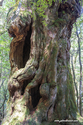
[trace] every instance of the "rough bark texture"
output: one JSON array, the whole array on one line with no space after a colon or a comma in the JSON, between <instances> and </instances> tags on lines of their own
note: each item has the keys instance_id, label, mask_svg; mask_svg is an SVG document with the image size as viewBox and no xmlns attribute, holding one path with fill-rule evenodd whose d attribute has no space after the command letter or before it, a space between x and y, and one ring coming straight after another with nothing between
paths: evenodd
<instances>
[{"instance_id":1,"label":"rough bark texture","mask_svg":"<svg viewBox=\"0 0 83 125\"><path fill-rule=\"evenodd\" d=\"M33 19L28 13L27 17L27 21L23 16L24 21L24 23L20 15L13 22L9 28L9 35L14 37L10 45L10 55L11 73L8 85L8 88L10 96L8 103L8 108L7 115L3 121L3 125L37 125L52 124L56 125L60 124L53 121L56 120L77 119L77 113L76 115L77 109L75 99L73 84L72 78L69 66L70 56L69 49L70 51L70 39L72 27L73 24L76 20L80 13L79 4L77 0L69 0L66 2L59 3L59 1L55 2L53 2L53 5L48 7L45 12L47 16L47 20L45 20L45 21L47 25L46 28L42 22L44 19L38 15L39 14L35 11L36 20ZM27 6L27 11L32 12L31 8ZM59 123L61 124L68 125L68 123ZM71 123L71 125L73 125L76 123Z\"/></svg>"}]
</instances>

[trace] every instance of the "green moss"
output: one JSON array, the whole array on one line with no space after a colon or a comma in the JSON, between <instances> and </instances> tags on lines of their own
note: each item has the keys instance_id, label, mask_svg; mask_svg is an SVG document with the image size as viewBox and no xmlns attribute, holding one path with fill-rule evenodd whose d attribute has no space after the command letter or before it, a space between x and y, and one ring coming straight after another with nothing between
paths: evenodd
<instances>
[{"instance_id":1,"label":"green moss","mask_svg":"<svg viewBox=\"0 0 83 125\"><path fill-rule=\"evenodd\" d=\"M69 115L74 119L76 119L77 106L76 105L75 96L73 83L72 76L70 70L71 69L67 69L69 70L69 72L67 76L67 89L65 95L66 103L67 107L66 111L67 109L67 114L71 114Z\"/></svg>"},{"instance_id":2,"label":"green moss","mask_svg":"<svg viewBox=\"0 0 83 125\"><path fill-rule=\"evenodd\" d=\"M29 110L28 108L25 112L25 116L26 118L29 114Z\"/></svg>"},{"instance_id":3,"label":"green moss","mask_svg":"<svg viewBox=\"0 0 83 125\"><path fill-rule=\"evenodd\" d=\"M8 124L10 125L20 125L20 124L17 118L15 118L12 120L13 121Z\"/></svg>"},{"instance_id":4,"label":"green moss","mask_svg":"<svg viewBox=\"0 0 83 125\"><path fill-rule=\"evenodd\" d=\"M67 81L64 83L63 84L61 80L63 76L63 75L64 74L60 75L59 76L58 80L57 80L60 84L57 85L57 92L58 90L56 102L58 102L56 106L56 110L55 113L56 111L55 115L56 113L55 117L59 119L59 118L62 119L60 118L65 118L65 117L70 115L72 118L72 119L76 119L77 105L76 107L75 96L74 89L72 77L70 70L68 68L69 73L68 71L67 77ZM64 87L65 88L62 88L62 84ZM63 103L64 101L64 105ZM67 70L67 67L66 68Z\"/></svg>"},{"instance_id":5,"label":"green moss","mask_svg":"<svg viewBox=\"0 0 83 125\"><path fill-rule=\"evenodd\" d=\"M79 124L77 125L83 125L83 117L81 117L79 113L77 113L76 118L79 122Z\"/></svg>"},{"instance_id":6,"label":"green moss","mask_svg":"<svg viewBox=\"0 0 83 125\"><path fill-rule=\"evenodd\" d=\"M53 25L57 26L55 27L59 27L67 22L65 21L67 20L60 18L55 17L57 18L51 22L53 22Z\"/></svg>"},{"instance_id":7,"label":"green moss","mask_svg":"<svg viewBox=\"0 0 83 125\"><path fill-rule=\"evenodd\" d=\"M60 125L54 122L49 122L51 123L44 121L46 122L42 122L41 125Z\"/></svg>"},{"instance_id":8,"label":"green moss","mask_svg":"<svg viewBox=\"0 0 83 125\"><path fill-rule=\"evenodd\" d=\"M56 82L55 81L51 81L53 82L49 83L50 87L56 86Z\"/></svg>"},{"instance_id":9,"label":"green moss","mask_svg":"<svg viewBox=\"0 0 83 125\"><path fill-rule=\"evenodd\" d=\"M45 57L46 60L48 57L48 55L46 53L44 57Z\"/></svg>"}]
</instances>

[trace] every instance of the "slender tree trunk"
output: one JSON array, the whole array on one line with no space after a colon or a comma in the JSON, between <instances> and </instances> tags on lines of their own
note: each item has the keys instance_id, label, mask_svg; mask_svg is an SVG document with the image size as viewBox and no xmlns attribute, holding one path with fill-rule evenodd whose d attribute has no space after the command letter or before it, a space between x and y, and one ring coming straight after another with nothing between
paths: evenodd
<instances>
[{"instance_id":1,"label":"slender tree trunk","mask_svg":"<svg viewBox=\"0 0 83 125\"><path fill-rule=\"evenodd\" d=\"M75 87L77 100L76 99L77 103L77 108L78 106L78 91L77 84L75 80L76 79L74 66L73 61L73 53L71 57L71 62L73 75L74 85Z\"/></svg>"},{"instance_id":2,"label":"slender tree trunk","mask_svg":"<svg viewBox=\"0 0 83 125\"><path fill-rule=\"evenodd\" d=\"M82 115L82 66L81 57L81 53L80 40L77 27L76 23L75 22L76 30L76 34L78 39L78 43L79 53L79 58L80 70L80 78L79 91L79 97L80 95L79 102L79 109L81 117Z\"/></svg>"},{"instance_id":3,"label":"slender tree trunk","mask_svg":"<svg viewBox=\"0 0 83 125\"><path fill-rule=\"evenodd\" d=\"M72 26L79 14L80 10L80 8L76 9L79 4L78 2L74 1L74 3L70 0L64 3L64 2L61 3L57 0L57 2L53 2L52 6L49 5L47 9L45 10L45 14L47 17L44 22L48 25L46 27L43 22L44 18L42 17L35 11L35 15L36 19L32 18L28 13L27 19L27 21L25 17L20 17L22 16L17 17L11 25L9 29L9 34L14 37L10 45L10 56L11 72L10 79L8 83L8 88L10 95L10 97L8 103L8 110L7 115L3 121L3 125L5 124L12 125L20 124L25 125L30 125L51 124L59 124L53 121L56 120L77 119L77 108L76 104L72 78L69 66L70 56L69 49L70 51L70 38L71 34ZM27 11L32 12L31 8L27 6ZM61 123L66 125L69 123ZM71 123L72 125L75 123ZM23 7L22 10L23 12Z\"/></svg>"}]
</instances>

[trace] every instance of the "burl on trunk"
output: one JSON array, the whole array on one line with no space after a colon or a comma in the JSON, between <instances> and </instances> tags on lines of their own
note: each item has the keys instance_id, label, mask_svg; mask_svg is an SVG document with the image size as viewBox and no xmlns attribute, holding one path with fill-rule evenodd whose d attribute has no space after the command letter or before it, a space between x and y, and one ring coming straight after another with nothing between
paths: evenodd
<instances>
[{"instance_id":1,"label":"burl on trunk","mask_svg":"<svg viewBox=\"0 0 83 125\"><path fill-rule=\"evenodd\" d=\"M10 36L14 37L13 38L10 45L10 59L11 69L10 78L8 84L8 88L10 96L8 102L8 108L7 115L3 121L2 125L43 125L45 124L58 125L59 123L54 122L54 120L64 120L68 119L69 120L73 120L77 119L77 109L75 99L73 84L72 78L69 66L70 56L70 40L71 32L73 24L76 20L80 13L80 5L78 0L69 0L65 2L61 2L61 4L58 0L54 2L53 1L51 7L46 1L44 2L48 4L48 6L45 10L44 15L46 15L45 19L41 16L39 14L36 10L38 6L32 7L29 1L27 7L23 8L22 6L20 9L19 15L13 20L10 26L8 31ZM26 9L28 13L26 18L23 14ZM68 125L68 123L64 122L60 124L63 124ZM33 12L34 11L35 20L32 15ZM26 3L27 5L27 1L23 1ZM74 125L74 123L71 123L71 125ZM46 25L46 27L44 23L48 24Z\"/></svg>"}]
</instances>

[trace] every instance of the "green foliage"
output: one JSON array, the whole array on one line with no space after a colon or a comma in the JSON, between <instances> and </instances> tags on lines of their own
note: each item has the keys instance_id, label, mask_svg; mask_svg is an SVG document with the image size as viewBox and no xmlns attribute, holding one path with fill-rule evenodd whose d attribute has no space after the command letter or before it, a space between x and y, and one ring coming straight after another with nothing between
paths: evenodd
<instances>
[{"instance_id":1,"label":"green foliage","mask_svg":"<svg viewBox=\"0 0 83 125\"><path fill-rule=\"evenodd\" d=\"M42 21L45 26L47 26L46 21L45 21L47 17L46 12L47 8L52 6L53 1L56 2L54 1L58 2L55 0L38 0L35 2L31 2L31 4L33 4L32 8L33 12L32 10L32 16L34 19L35 21L36 19L35 13L37 13L40 18L41 16ZM62 2L62 0L59 0L59 2ZM57 22L56 23L57 25Z\"/></svg>"},{"instance_id":2,"label":"green foliage","mask_svg":"<svg viewBox=\"0 0 83 125\"><path fill-rule=\"evenodd\" d=\"M0 6L0 35L5 32L6 32L7 27L7 23L6 16L8 12L9 8L10 7L14 5L15 4L15 0L8 0L10 1L6 0L3 2L3 6Z\"/></svg>"},{"instance_id":3,"label":"green foliage","mask_svg":"<svg viewBox=\"0 0 83 125\"><path fill-rule=\"evenodd\" d=\"M1 108L0 109L0 111L2 115L4 115L6 107L6 102L8 98L8 94L7 85L8 80L10 71L9 56L9 49L10 39L7 32L5 33L4 34L0 36L0 107L3 107ZM4 111L3 113L3 109L4 107Z\"/></svg>"},{"instance_id":4,"label":"green foliage","mask_svg":"<svg viewBox=\"0 0 83 125\"><path fill-rule=\"evenodd\" d=\"M7 85L10 72L9 56L9 48L10 40L11 40L8 35L7 30L7 24L6 17L9 7L10 6L14 4L15 0L13 0L7 1L7 0L3 2L3 6L0 6L0 18L1 16L0 21L0 122L3 117L4 117L6 109L6 103L9 96L7 88Z\"/></svg>"}]
</instances>

